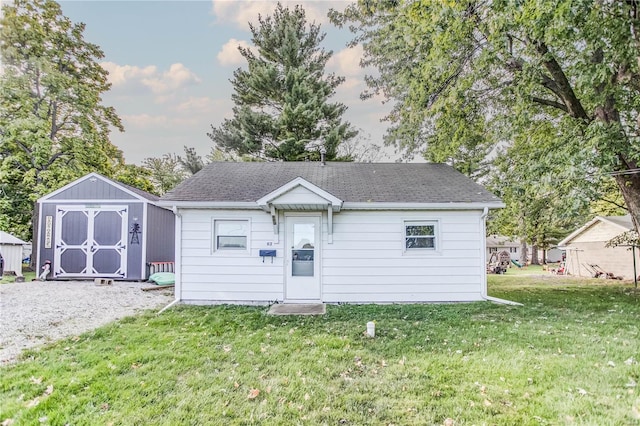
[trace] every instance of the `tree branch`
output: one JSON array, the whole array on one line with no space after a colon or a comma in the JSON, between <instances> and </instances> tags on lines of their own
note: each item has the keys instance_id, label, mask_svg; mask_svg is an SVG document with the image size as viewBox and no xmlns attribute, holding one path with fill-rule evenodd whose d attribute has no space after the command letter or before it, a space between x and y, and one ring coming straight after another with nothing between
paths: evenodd
<instances>
[{"instance_id":1,"label":"tree branch","mask_svg":"<svg viewBox=\"0 0 640 426\"><path fill-rule=\"evenodd\" d=\"M557 92L550 88L563 102L570 116L588 121L592 121L591 120L575 93L561 66L551 54L547 46L544 42L533 40L531 43L542 58L542 63L550 74L551 80L555 85Z\"/></svg>"},{"instance_id":2,"label":"tree branch","mask_svg":"<svg viewBox=\"0 0 640 426\"><path fill-rule=\"evenodd\" d=\"M568 113L569 112L567 106L562 103L552 100L532 96L531 99L534 102L543 105L552 107L558 109Z\"/></svg>"}]
</instances>

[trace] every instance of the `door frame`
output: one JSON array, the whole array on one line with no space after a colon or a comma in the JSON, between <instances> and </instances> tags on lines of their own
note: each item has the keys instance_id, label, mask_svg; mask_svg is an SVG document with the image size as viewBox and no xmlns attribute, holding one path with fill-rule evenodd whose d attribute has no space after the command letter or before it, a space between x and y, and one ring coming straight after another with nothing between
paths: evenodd
<instances>
[{"instance_id":1,"label":"door frame","mask_svg":"<svg viewBox=\"0 0 640 426\"><path fill-rule=\"evenodd\" d=\"M322 252L323 230L323 216L322 212L284 212L284 229L285 233L284 238L284 287L283 298L284 303L320 303L323 297L322 274ZM318 227L316 234L317 240L314 249L314 269L317 268L317 275L314 277L318 292L318 299L313 299L291 298L287 297L287 292L288 286L292 284L293 277L291 276L292 260L291 248L289 247L290 241L290 227L294 222L290 218L300 219L309 218L317 219Z\"/></svg>"}]
</instances>

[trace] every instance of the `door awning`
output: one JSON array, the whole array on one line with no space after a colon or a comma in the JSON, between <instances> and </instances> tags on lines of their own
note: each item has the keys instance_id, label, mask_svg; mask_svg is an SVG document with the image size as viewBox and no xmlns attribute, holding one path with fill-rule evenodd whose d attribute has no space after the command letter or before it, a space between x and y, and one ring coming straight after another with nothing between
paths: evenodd
<instances>
[{"instance_id":1,"label":"door awning","mask_svg":"<svg viewBox=\"0 0 640 426\"><path fill-rule=\"evenodd\" d=\"M298 177L261 198L256 203L266 211L270 211L272 206L278 210L299 211L321 211L330 208L334 212L339 212L342 207L343 201L317 186L300 177Z\"/></svg>"},{"instance_id":2,"label":"door awning","mask_svg":"<svg viewBox=\"0 0 640 426\"><path fill-rule=\"evenodd\" d=\"M317 186L300 177L298 177L261 198L256 202L260 207L271 214L274 228L274 235L278 235L279 231L278 210L289 211L327 211L328 223L328 242L332 244L333 224L333 213L340 211L343 201Z\"/></svg>"}]
</instances>

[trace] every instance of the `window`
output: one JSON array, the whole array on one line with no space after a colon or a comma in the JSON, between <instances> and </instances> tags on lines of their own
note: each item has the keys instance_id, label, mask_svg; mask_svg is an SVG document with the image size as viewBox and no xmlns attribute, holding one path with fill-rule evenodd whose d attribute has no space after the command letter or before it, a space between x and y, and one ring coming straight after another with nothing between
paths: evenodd
<instances>
[{"instance_id":1,"label":"window","mask_svg":"<svg viewBox=\"0 0 640 426\"><path fill-rule=\"evenodd\" d=\"M436 250L436 228L437 222L433 221L427 222L404 222L405 235L404 237L405 241L404 245L405 251L415 251Z\"/></svg>"},{"instance_id":2,"label":"window","mask_svg":"<svg viewBox=\"0 0 640 426\"><path fill-rule=\"evenodd\" d=\"M247 220L215 220L214 221L214 251L247 251L248 249L249 221Z\"/></svg>"},{"instance_id":3,"label":"window","mask_svg":"<svg viewBox=\"0 0 640 426\"><path fill-rule=\"evenodd\" d=\"M498 250L497 247L490 247L489 249L489 253L497 253Z\"/></svg>"},{"instance_id":4,"label":"window","mask_svg":"<svg viewBox=\"0 0 640 426\"><path fill-rule=\"evenodd\" d=\"M515 247L510 247L510 253L517 253L517 248Z\"/></svg>"}]
</instances>

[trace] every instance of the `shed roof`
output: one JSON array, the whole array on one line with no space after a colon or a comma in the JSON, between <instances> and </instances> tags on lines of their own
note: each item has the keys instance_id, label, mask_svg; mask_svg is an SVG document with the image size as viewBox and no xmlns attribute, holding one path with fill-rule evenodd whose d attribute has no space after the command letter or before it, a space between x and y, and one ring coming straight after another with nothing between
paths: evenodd
<instances>
[{"instance_id":1,"label":"shed roof","mask_svg":"<svg viewBox=\"0 0 640 426\"><path fill-rule=\"evenodd\" d=\"M570 234L557 244L559 245L557 246L564 247L577 237L585 232L597 224L603 222L612 224L620 228L620 233L635 230L632 221L630 214L625 216L597 216Z\"/></svg>"},{"instance_id":2,"label":"shed roof","mask_svg":"<svg viewBox=\"0 0 640 426\"><path fill-rule=\"evenodd\" d=\"M140 199L142 201L149 201L155 204L159 199L159 197L155 195L123 183L117 181L95 172L92 172L77 179L50 193L42 197L38 201L40 202L54 198L56 195L61 193L79 183L92 178L99 179L129 194L133 197Z\"/></svg>"},{"instance_id":3,"label":"shed roof","mask_svg":"<svg viewBox=\"0 0 640 426\"><path fill-rule=\"evenodd\" d=\"M491 235L486 237L486 247L518 247L521 245L519 242L515 241L509 237L496 235Z\"/></svg>"},{"instance_id":4,"label":"shed roof","mask_svg":"<svg viewBox=\"0 0 640 426\"><path fill-rule=\"evenodd\" d=\"M0 244L15 245L22 245L27 244L26 242L6 232L2 231L0 231Z\"/></svg>"},{"instance_id":5,"label":"shed roof","mask_svg":"<svg viewBox=\"0 0 640 426\"><path fill-rule=\"evenodd\" d=\"M347 203L459 203L488 204L497 207L503 206L500 199L469 178L447 165L434 163L370 163L328 162L324 166L317 162L247 162L243 163L215 162L209 164L199 172L162 197L161 204L188 202L254 202L297 178L305 180Z\"/></svg>"}]
</instances>

